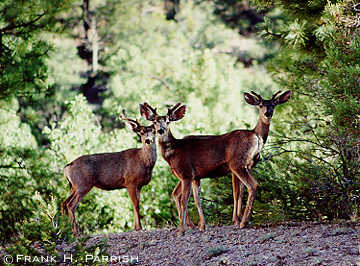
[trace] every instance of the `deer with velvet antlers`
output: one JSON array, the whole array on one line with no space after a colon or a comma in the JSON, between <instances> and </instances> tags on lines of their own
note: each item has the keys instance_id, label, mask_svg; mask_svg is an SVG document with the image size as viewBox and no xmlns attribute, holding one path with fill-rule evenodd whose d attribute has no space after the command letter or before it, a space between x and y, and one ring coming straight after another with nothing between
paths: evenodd
<instances>
[{"instance_id":1,"label":"deer with velvet antlers","mask_svg":"<svg viewBox=\"0 0 360 266\"><path fill-rule=\"evenodd\" d=\"M179 103L168 109L167 115L160 116L155 109L147 103L140 104L140 113L146 119L153 122L158 136L158 140L162 156L168 163L172 172L180 181L174 189L173 194L179 215L180 223L179 233L184 233L187 206L192 186L194 199L200 219L200 230L205 230L205 220L200 203L200 182L201 178L223 176L231 172L232 178L234 204L233 213L233 222L241 228L245 227L250 215L253 204L258 183L251 174L251 170L259 160L261 150L267 139L271 120L276 105L287 102L291 95L291 91L287 91L281 94L280 90L269 100L265 100L259 95L252 91L243 95L248 104L256 106L259 110L259 118L256 127L252 130L237 130L221 135L187 136L182 139L176 139L170 131L169 124L184 117L186 106ZM243 216L241 213L244 184L247 188L249 193Z\"/></svg>"},{"instance_id":2,"label":"deer with velvet antlers","mask_svg":"<svg viewBox=\"0 0 360 266\"><path fill-rule=\"evenodd\" d=\"M70 185L71 190L71 194L62 204L62 213L68 215L72 224L72 230L75 235L78 235L78 226L77 226L74 213L81 199L94 187L106 190L111 190L127 188L134 210L135 230L142 230L140 220L139 209L140 191L142 187L150 182L152 175L152 171L156 161L156 155L155 130L153 125L149 126L143 126L139 124L137 120L133 120L126 117L124 109L121 117L125 122L134 132L140 136L142 144L142 148L136 148L130 149L120 152L86 155L82 156L65 166L64 171L66 177Z\"/></svg>"}]
</instances>

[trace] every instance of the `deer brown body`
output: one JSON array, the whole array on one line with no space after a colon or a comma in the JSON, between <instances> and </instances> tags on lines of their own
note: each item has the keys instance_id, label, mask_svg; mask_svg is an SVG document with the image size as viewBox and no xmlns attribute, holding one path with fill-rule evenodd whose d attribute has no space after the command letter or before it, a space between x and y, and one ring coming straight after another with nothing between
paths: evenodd
<instances>
[{"instance_id":1,"label":"deer brown body","mask_svg":"<svg viewBox=\"0 0 360 266\"><path fill-rule=\"evenodd\" d=\"M146 127L142 126L136 121L125 118L125 113L122 119L126 119L126 123L132 127L133 131L140 135L144 147L140 148L129 149L121 152L85 155L78 158L64 168L64 173L70 185L71 190L71 194L62 204L62 212L70 217L74 234L78 235L78 226L77 226L74 213L81 199L94 187L104 190L111 190L127 188L130 197L134 208L135 226L136 231L141 229L139 210L140 191L142 187L150 182L152 175L152 171L156 161L156 153L155 132L153 126Z\"/></svg>"},{"instance_id":2,"label":"deer brown body","mask_svg":"<svg viewBox=\"0 0 360 266\"><path fill-rule=\"evenodd\" d=\"M172 173L179 178L180 181L174 189L173 194L179 214L180 224L180 232L184 231L186 212L191 187L193 188L194 200L197 207L200 218L200 229L205 230L205 220L200 203L200 179L207 177L216 177L223 176L231 172L232 176L234 204L233 221L236 225L240 224L240 228L244 227L250 215L258 184L250 172L259 160L261 150L267 139L270 123L275 105L288 101L292 91L287 91L278 98L274 95L271 100L263 100L260 95L255 94L257 98L249 94L245 94L245 100L250 104L258 106L260 113L259 120L254 130L237 130L221 135L195 136L188 136L181 139L174 138L168 126L170 122L179 120L184 116L186 106L178 104L168 110L167 116L161 116L157 115L156 110L146 103L140 106L141 114L147 119L153 122L159 137L159 144L162 156L167 161L171 168ZM249 192L246 206L243 216L241 216L241 204L244 185L246 186Z\"/></svg>"},{"instance_id":3,"label":"deer brown body","mask_svg":"<svg viewBox=\"0 0 360 266\"><path fill-rule=\"evenodd\" d=\"M164 142L160 140L160 148L162 155L166 161L170 164L173 171L180 171L193 175L197 178L214 177L222 176L228 174L230 171L232 163L250 167L254 164L261 150L263 141L259 135L253 131L238 130L222 135L194 136L188 136L181 139L169 138L169 140ZM171 142L171 146L166 144Z\"/></svg>"}]
</instances>

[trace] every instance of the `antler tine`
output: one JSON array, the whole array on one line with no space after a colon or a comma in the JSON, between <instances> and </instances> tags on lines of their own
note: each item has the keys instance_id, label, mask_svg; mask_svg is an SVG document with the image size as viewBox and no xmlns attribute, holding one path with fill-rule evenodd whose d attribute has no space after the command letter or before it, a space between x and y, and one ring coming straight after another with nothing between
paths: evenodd
<instances>
[{"instance_id":1,"label":"antler tine","mask_svg":"<svg viewBox=\"0 0 360 266\"><path fill-rule=\"evenodd\" d=\"M258 99L262 101L263 100L261 96L253 91L250 92L257 97L258 97Z\"/></svg>"},{"instance_id":2,"label":"antler tine","mask_svg":"<svg viewBox=\"0 0 360 266\"><path fill-rule=\"evenodd\" d=\"M127 117L126 118L126 113L125 109L122 109L122 114L121 112L120 117L124 120L132 122L137 124L137 126L141 126L140 125L137 119L135 120L131 119Z\"/></svg>"},{"instance_id":3,"label":"antler tine","mask_svg":"<svg viewBox=\"0 0 360 266\"><path fill-rule=\"evenodd\" d=\"M274 94L271 100L277 99L275 98L283 91L280 90Z\"/></svg>"},{"instance_id":4,"label":"antler tine","mask_svg":"<svg viewBox=\"0 0 360 266\"><path fill-rule=\"evenodd\" d=\"M174 107L168 109L168 114L169 114L177 109L181 104L180 102L176 104L173 106Z\"/></svg>"}]
</instances>

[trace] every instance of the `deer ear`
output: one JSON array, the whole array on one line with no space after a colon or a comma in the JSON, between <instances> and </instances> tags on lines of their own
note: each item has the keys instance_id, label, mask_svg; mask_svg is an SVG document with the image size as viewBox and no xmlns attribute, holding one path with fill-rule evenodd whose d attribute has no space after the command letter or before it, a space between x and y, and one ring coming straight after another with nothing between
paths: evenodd
<instances>
[{"instance_id":1,"label":"deer ear","mask_svg":"<svg viewBox=\"0 0 360 266\"><path fill-rule=\"evenodd\" d=\"M171 112L168 116L170 121L176 121L182 119L184 117L186 109L186 105L182 105L182 106L178 108L174 111Z\"/></svg>"},{"instance_id":2,"label":"deer ear","mask_svg":"<svg viewBox=\"0 0 360 266\"><path fill-rule=\"evenodd\" d=\"M129 120L125 121L125 123L132 131L137 132L138 132L139 128L138 124L132 121L127 121Z\"/></svg>"},{"instance_id":3,"label":"deer ear","mask_svg":"<svg viewBox=\"0 0 360 266\"><path fill-rule=\"evenodd\" d=\"M277 100L277 104L282 104L288 101L289 100L292 93L292 92L293 91L289 90L285 92L279 96Z\"/></svg>"},{"instance_id":4,"label":"deer ear","mask_svg":"<svg viewBox=\"0 0 360 266\"><path fill-rule=\"evenodd\" d=\"M155 115L151 109L150 111L150 107L149 109L145 104L139 104L140 112L141 116L147 120L152 121L156 120L155 119Z\"/></svg>"},{"instance_id":5,"label":"deer ear","mask_svg":"<svg viewBox=\"0 0 360 266\"><path fill-rule=\"evenodd\" d=\"M250 94L245 92L244 94L244 98L247 103L251 105L258 105L260 104L260 100L256 97Z\"/></svg>"}]
</instances>

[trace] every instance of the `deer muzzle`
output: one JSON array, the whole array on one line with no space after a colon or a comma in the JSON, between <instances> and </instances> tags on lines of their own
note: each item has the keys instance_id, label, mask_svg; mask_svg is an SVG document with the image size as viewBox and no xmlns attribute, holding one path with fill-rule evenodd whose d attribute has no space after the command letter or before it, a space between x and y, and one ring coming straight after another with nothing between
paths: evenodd
<instances>
[{"instance_id":1,"label":"deer muzzle","mask_svg":"<svg viewBox=\"0 0 360 266\"><path fill-rule=\"evenodd\" d=\"M158 130L158 134L163 135L165 132L165 130L161 128Z\"/></svg>"},{"instance_id":2,"label":"deer muzzle","mask_svg":"<svg viewBox=\"0 0 360 266\"><path fill-rule=\"evenodd\" d=\"M274 112L266 112L265 115L265 117L270 118L272 117L273 113Z\"/></svg>"}]
</instances>

